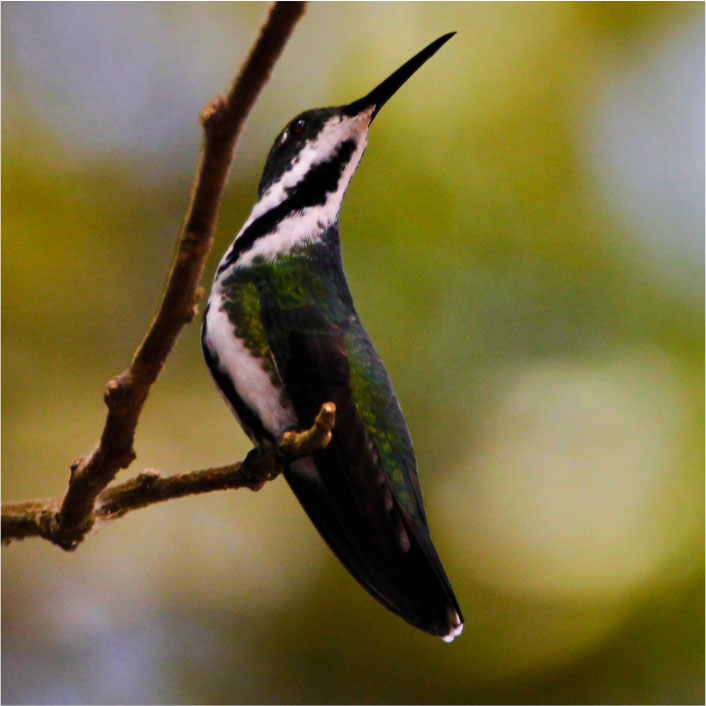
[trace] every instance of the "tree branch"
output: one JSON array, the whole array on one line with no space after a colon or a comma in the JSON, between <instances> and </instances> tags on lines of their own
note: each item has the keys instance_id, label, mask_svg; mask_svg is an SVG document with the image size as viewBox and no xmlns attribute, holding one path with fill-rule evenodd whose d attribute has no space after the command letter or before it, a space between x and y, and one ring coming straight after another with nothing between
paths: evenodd
<instances>
[{"instance_id":1,"label":"tree branch","mask_svg":"<svg viewBox=\"0 0 706 706\"><path fill-rule=\"evenodd\" d=\"M119 518L131 511L161 502L190 495L214 491L247 487L256 491L280 473L284 467L272 454L254 450L244 462L163 477L158 471L147 469L134 478L104 489L97 497L93 511L94 525ZM56 529L53 519L63 499L58 497L45 500L2 504L2 544L8 544L17 539L38 536L57 544ZM310 429L300 432L287 432L279 445L279 451L289 460L305 457L328 446L335 423L335 405L329 402L324 404Z\"/></svg>"},{"instance_id":2,"label":"tree branch","mask_svg":"<svg viewBox=\"0 0 706 706\"><path fill-rule=\"evenodd\" d=\"M217 97L201 114L204 138L191 199L160 305L145 337L135 353L129 367L107 384L104 395L108 413L98 446L89 454L78 459L72 464L68 490L58 506L53 498L38 510L36 501L22 504L27 512L32 507L44 530L38 533L65 549L74 549L92 527L95 517L94 507L101 493L122 468L127 468L135 458L133 447L135 431L143 405L184 325L193 320L202 291L198 286L207 254L211 247L218 207L238 137L248 114L282 50L295 24L304 12L305 2L277 2L272 5L258 37L226 98ZM21 512L19 516L8 514L8 526L19 527L26 518ZM3 505L3 538L5 534L5 509Z\"/></svg>"}]
</instances>

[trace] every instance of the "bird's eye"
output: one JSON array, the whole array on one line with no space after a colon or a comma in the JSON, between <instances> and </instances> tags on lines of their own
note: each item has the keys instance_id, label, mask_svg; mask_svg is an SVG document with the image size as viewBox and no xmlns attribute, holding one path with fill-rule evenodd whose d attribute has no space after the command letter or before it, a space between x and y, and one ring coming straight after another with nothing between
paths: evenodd
<instances>
[{"instance_id":1,"label":"bird's eye","mask_svg":"<svg viewBox=\"0 0 706 706\"><path fill-rule=\"evenodd\" d=\"M290 128L293 134L301 134L305 129L307 125L306 121L302 117L293 122Z\"/></svg>"}]
</instances>

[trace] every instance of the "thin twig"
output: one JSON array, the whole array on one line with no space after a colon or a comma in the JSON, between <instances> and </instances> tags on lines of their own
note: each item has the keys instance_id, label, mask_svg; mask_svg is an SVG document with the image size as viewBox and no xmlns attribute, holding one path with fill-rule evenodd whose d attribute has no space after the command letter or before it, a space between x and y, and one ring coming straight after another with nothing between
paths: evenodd
<instances>
[{"instance_id":1,"label":"thin twig","mask_svg":"<svg viewBox=\"0 0 706 706\"><path fill-rule=\"evenodd\" d=\"M95 501L120 470L128 467L136 457L133 447L136 426L144 403L184 325L193 320L202 291L198 287L205 260L211 246L218 207L238 137L246 118L305 6L304 2L277 2L271 6L268 16L250 53L226 98L216 98L201 114L204 138L191 200L162 299L157 312L129 367L107 384L104 396L108 413L98 446L91 453L76 460L72 465L68 488L58 511L53 503L45 504L42 519L46 531L41 534L65 549L74 549L93 525ZM5 527L5 512L3 508L3 532Z\"/></svg>"},{"instance_id":2,"label":"thin twig","mask_svg":"<svg viewBox=\"0 0 706 706\"><path fill-rule=\"evenodd\" d=\"M229 465L168 476L163 476L157 471L150 469L125 482L108 487L100 493L95 504L94 517L98 522L116 519L131 511L161 502L190 495L221 490L247 487L256 491L262 487L265 481L274 478L284 469L271 454L258 453L249 468L243 469L244 463L239 462ZM14 540L35 536L42 537L56 543L56 538L53 534L51 518L60 506L62 499L58 497L40 501L9 503L2 505L2 542L7 545ZM279 450L288 458L292 460L310 455L328 445L335 422L335 404L325 403L310 429L300 432L287 432Z\"/></svg>"}]
</instances>

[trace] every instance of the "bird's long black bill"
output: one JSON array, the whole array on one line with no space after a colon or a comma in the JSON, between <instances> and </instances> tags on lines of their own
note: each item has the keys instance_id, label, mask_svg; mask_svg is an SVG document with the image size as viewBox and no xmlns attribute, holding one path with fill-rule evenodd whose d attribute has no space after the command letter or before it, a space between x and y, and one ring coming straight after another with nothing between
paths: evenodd
<instances>
[{"instance_id":1,"label":"bird's long black bill","mask_svg":"<svg viewBox=\"0 0 706 706\"><path fill-rule=\"evenodd\" d=\"M456 33L451 32L440 37L430 44L409 60L363 98L357 100L347 106L344 112L348 115L355 115L374 105L371 122L383 106L396 91L432 56Z\"/></svg>"}]
</instances>

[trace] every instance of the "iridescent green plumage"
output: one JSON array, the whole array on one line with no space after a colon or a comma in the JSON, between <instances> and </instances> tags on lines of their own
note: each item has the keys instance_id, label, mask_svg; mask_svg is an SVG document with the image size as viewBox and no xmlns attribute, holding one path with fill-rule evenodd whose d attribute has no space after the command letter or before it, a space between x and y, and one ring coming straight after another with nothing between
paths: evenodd
<instances>
[{"instance_id":1,"label":"iridescent green plumage","mask_svg":"<svg viewBox=\"0 0 706 706\"><path fill-rule=\"evenodd\" d=\"M388 376L358 318L342 270L321 246L311 245L299 247L268 262L261 258L245 269L237 269L222 283L227 297L227 313L247 348L260 359L264 369L274 371L273 379L280 386L284 385L278 373L274 351L278 351L281 365L288 359L288 336L294 329L301 335L332 338L342 334L343 350L350 367L350 385L356 410L365 429L366 441L375 451L400 503L410 515L423 514L421 495L410 437ZM263 319L263 300L270 314L279 313L266 329ZM312 423L313 419L301 421L305 425Z\"/></svg>"}]
</instances>

